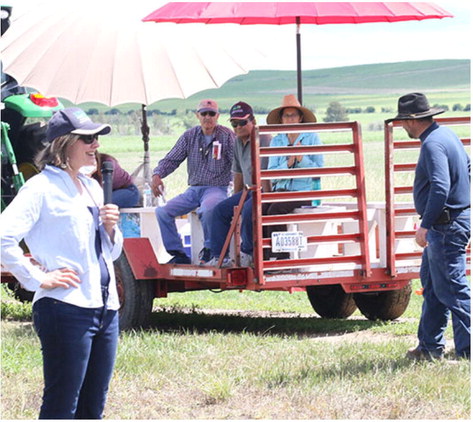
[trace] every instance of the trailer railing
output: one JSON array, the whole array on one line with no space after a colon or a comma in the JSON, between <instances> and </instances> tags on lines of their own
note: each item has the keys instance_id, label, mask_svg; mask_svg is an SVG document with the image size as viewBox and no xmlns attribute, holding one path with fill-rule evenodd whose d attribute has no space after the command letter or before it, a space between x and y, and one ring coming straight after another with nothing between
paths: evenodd
<instances>
[{"instance_id":1,"label":"trailer railing","mask_svg":"<svg viewBox=\"0 0 473 422\"><path fill-rule=\"evenodd\" d=\"M252 193L255 199L253 203L254 232L254 268L256 284L261 286L282 285L281 276L273 277L274 272L288 271L284 277L288 284L304 278L303 284L314 284L313 277L320 279L327 269L356 269L362 277L371 277L371 267L368 234L368 223L363 150L360 125L356 122L341 122L339 123L326 123L259 126L252 147L253 182ZM309 252L304 254L292 253L290 259L280 260L264 260L264 248L271 248L271 239L263 237L262 228L276 224L285 224L294 227L306 237ZM261 158L276 156L290 156L303 154L323 154L327 163L324 167L281 170L260 169ZM259 142L260 136L265 134L276 135L282 133L301 133L303 132L316 132L322 140L322 145L285 147L262 147ZM262 192L262 180L285 179L292 179L302 177L321 178L322 190L274 192ZM262 215L262 204L292 200L322 200L322 206L302 209L298 209L293 213L281 215ZM324 206L326 200L338 202L346 200L354 202L351 208ZM334 188L325 183L329 177L343 178L347 185ZM343 253L343 246L347 243L354 243L358 245L355 255ZM349 221L355 223L356 228L348 233L343 233L341 223ZM338 135L333 142L327 140L328 133ZM314 231L314 225L332 229ZM315 249L325 249L327 253L313 253ZM337 164L338 158L343 156L343 165ZM311 277L307 274L316 271ZM299 273L306 273L303 278Z\"/></svg>"},{"instance_id":2,"label":"trailer railing","mask_svg":"<svg viewBox=\"0 0 473 422\"><path fill-rule=\"evenodd\" d=\"M418 155L421 144L419 140L405 139L406 134L404 130L395 130L402 127L402 121L395 121L385 125L385 184L386 198L387 270L390 275L394 277L398 276L400 272L404 272L410 265L419 267L422 254L422 249L406 252L397 252L396 245L404 239L415 237L416 228L409 230L401 230L396 222L401 218L411 218L418 224L418 217L411 199L407 201L400 198L407 195L412 198L414 174ZM459 128L471 125L470 117L446 117L434 119L441 125L449 126L454 130L458 131L460 139L465 146L471 146L470 132ZM470 254L467 259L470 260Z\"/></svg>"}]
</instances>

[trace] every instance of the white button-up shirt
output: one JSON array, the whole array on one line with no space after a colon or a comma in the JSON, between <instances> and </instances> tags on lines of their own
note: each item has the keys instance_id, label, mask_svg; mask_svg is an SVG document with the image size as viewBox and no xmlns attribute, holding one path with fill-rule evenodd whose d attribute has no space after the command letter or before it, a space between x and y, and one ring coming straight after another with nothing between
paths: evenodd
<instances>
[{"instance_id":1,"label":"white button-up shirt","mask_svg":"<svg viewBox=\"0 0 473 422\"><path fill-rule=\"evenodd\" d=\"M42 172L28 180L10 204L0 216L1 251L2 265L13 274L25 289L35 291L33 302L45 297L49 297L84 308L97 308L103 306L100 278L100 269L95 248L95 225L93 217L87 208L87 204L81 196L68 173L54 166L46 166ZM116 227L113 243L101 223L99 227L102 241L102 252L110 275L109 296L106 308L114 310L119 308L113 261L119 257L122 251L123 237ZM66 267L77 272L81 282L78 287L44 289L40 287L44 280L47 272ZM97 181L81 175L80 179L96 205L100 207L103 203L103 192ZM33 258L40 263L41 268L32 264L18 244L24 239Z\"/></svg>"}]
</instances>

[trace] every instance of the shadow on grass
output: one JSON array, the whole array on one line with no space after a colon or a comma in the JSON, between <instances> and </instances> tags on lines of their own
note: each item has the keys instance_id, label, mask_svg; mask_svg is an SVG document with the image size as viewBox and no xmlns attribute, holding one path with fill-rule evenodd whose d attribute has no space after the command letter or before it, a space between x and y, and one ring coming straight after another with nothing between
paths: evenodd
<instances>
[{"instance_id":1,"label":"shadow on grass","mask_svg":"<svg viewBox=\"0 0 473 422\"><path fill-rule=\"evenodd\" d=\"M213 312L209 313L199 310L162 309L152 313L149 323L145 329L150 330L158 330L162 332L207 333L211 331L225 333L247 333L278 335L321 336L335 335L366 330L376 326L384 325L386 322L357 319L325 319L315 316L308 316L289 314L287 317L261 314L249 314L245 312L233 314Z\"/></svg>"}]
</instances>

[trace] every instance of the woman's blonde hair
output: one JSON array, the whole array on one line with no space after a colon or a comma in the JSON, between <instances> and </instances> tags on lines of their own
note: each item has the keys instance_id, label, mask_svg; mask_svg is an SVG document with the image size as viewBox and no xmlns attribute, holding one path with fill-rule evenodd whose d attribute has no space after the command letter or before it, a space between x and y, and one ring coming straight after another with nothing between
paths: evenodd
<instances>
[{"instance_id":1,"label":"woman's blonde hair","mask_svg":"<svg viewBox=\"0 0 473 422\"><path fill-rule=\"evenodd\" d=\"M64 169L68 167L68 149L80 139L80 135L72 134L67 134L56 138L43 150L35 157L35 161L36 165L40 171L43 170L46 165L52 165Z\"/></svg>"}]
</instances>

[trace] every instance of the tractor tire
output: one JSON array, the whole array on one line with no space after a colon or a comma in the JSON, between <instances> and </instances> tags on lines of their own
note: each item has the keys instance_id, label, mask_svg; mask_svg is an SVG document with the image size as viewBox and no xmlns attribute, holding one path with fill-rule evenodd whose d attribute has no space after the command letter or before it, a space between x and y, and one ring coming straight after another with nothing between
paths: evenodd
<instances>
[{"instance_id":1,"label":"tractor tire","mask_svg":"<svg viewBox=\"0 0 473 422\"><path fill-rule=\"evenodd\" d=\"M119 319L120 330L127 330L142 327L146 325L151 314L152 310L154 295L154 280L136 280L134 276L125 254L123 253L115 262L114 265L115 269L118 294L120 302Z\"/></svg>"},{"instance_id":2,"label":"tractor tire","mask_svg":"<svg viewBox=\"0 0 473 422\"><path fill-rule=\"evenodd\" d=\"M353 294L347 294L340 285L326 285L324 286L307 286L306 290L310 303L317 314L323 318L336 319L343 319L349 317L356 309L356 305L353 298Z\"/></svg>"},{"instance_id":3,"label":"tractor tire","mask_svg":"<svg viewBox=\"0 0 473 422\"><path fill-rule=\"evenodd\" d=\"M16 299L23 303L32 302L34 296L34 292L26 290L27 289L22 288L19 282L17 281L16 281L12 283L8 283L8 285L9 289L13 291L13 294L15 298Z\"/></svg>"},{"instance_id":4,"label":"tractor tire","mask_svg":"<svg viewBox=\"0 0 473 422\"><path fill-rule=\"evenodd\" d=\"M369 293L358 293L354 294L354 300L360 311L364 316L370 320L394 320L401 316L405 311L409 303L411 295L411 282L402 289L383 292Z\"/></svg>"}]
</instances>

